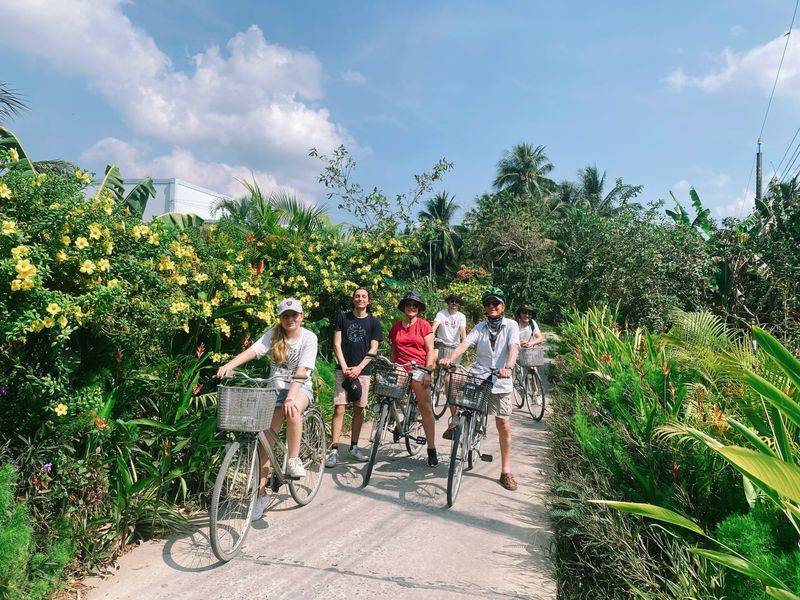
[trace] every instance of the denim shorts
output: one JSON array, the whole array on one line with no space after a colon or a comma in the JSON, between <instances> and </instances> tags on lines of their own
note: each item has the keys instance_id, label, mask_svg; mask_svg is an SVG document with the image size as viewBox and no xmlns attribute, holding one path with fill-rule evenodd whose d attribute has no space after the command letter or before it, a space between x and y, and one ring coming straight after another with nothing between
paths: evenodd
<instances>
[{"instance_id":1,"label":"denim shorts","mask_svg":"<svg viewBox=\"0 0 800 600\"><path fill-rule=\"evenodd\" d=\"M278 390L277 395L276 403L275 407L282 407L285 402L289 389L284 389L282 390ZM300 392L310 401L311 397L308 395L306 390L301 388Z\"/></svg>"}]
</instances>

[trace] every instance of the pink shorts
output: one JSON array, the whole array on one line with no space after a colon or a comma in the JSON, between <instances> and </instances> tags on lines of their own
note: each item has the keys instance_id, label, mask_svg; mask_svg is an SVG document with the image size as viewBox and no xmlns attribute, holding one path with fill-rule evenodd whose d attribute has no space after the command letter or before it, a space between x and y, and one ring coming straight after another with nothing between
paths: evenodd
<instances>
[{"instance_id":1,"label":"pink shorts","mask_svg":"<svg viewBox=\"0 0 800 600\"><path fill-rule=\"evenodd\" d=\"M342 386L342 383L344 379L342 371L337 369L336 372L336 380L333 397L334 405L347 405L346 393ZM371 377L371 375L362 375L358 378L361 385L362 393L360 400L354 403L354 405L364 408L368 405L368 395Z\"/></svg>"}]
</instances>

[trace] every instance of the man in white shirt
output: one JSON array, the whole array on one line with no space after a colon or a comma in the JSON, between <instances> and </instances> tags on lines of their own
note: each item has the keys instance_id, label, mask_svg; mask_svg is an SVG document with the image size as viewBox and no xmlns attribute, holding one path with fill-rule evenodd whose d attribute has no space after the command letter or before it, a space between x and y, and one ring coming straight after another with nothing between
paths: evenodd
<instances>
[{"instance_id":1,"label":"man in white shirt","mask_svg":"<svg viewBox=\"0 0 800 600\"><path fill-rule=\"evenodd\" d=\"M456 345L464 341L466 334L466 317L459 309L462 304L462 299L456 294L450 294L445 299L447 308L437 313L433 323L433 330L435 338L444 342L450 345Z\"/></svg>"},{"instance_id":2,"label":"man in white shirt","mask_svg":"<svg viewBox=\"0 0 800 600\"><path fill-rule=\"evenodd\" d=\"M488 403L488 414L494 416L499 438L501 454L501 470L500 483L506 489L512 491L517 489L518 485L511 472L510 464L511 444L510 416L512 411L512 374L519 350L519 328L516 321L504 317L505 303L505 294L501 289L493 287L483 293L482 301L487 318L475 326L449 357L441 360L440 364L444 367L457 360L469 347L475 347L477 356L476 362L472 369L472 373L480 377L489 377L493 371L497 371L498 377L491 391Z\"/></svg>"}]
</instances>

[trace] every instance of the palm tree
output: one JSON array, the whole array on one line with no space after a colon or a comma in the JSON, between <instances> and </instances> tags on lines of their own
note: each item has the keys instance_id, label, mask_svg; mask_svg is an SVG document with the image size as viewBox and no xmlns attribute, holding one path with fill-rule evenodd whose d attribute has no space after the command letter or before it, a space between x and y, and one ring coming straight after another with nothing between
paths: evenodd
<instances>
[{"instance_id":1,"label":"palm tree","mask_svg":"<svg viewBox=\"0 0 800 600\"><path fill-rule=\"evenodd\" d=\"M18 94L4 83L0 82L0 122L19 114L27 109L27 105L22 101Z\"/></svg>"},{"instance_id":2,"label":"palm tree","mask_svg":"<svg viewBox=\"0 0 800 600\"><path fill-rule=\"evenodd\" d=\"M604 196L604 191L607 174L604 170L601 174L596 165L590 165L578 171L578 193L574 200L574 204L587 209L609 215L618 214L626 208L641 208L638 203L628 203L628 200L638 195L642 191L642 186L635 186L624 184L621 178L616 179L614 187Z\"/></svg>"},{"instance_id":3,"label":"palm tree","mask_svg":"<svg viewBox=\"0 0 800 600\"><path fill-rule=\"evenodd\" d=\"M521 143L514 146L510 151L505 151L503 158L497 163L497 172L493 185L496 190L507 190L517 196L529 195L542 197L554 188L556 184L545 176L552 171L553 167L546 154L544 146L540 145L535 148L529 143Z\"/></svg>"},{"instance_id":4,"label":"palm tree","mask_svg":"<svg viewBox=\"0 0 800 600\"><path fill-rule=\"evenodd\" d=\"M460 245L460 238L451 224L452 219L460 206L455 202L455 198L446 192L439 192L432 198L426 201L424 210L420 211L418 216L425 232L424 239L429 245L429 258L433 272L443 274L454 264Z\"/></svg>"}]
</instances>

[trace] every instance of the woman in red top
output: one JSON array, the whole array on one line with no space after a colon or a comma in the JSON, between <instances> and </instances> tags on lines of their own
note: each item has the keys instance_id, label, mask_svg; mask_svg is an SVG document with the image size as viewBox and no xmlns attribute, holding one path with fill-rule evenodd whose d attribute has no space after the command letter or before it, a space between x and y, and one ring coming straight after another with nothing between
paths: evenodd
<instances>
[{"instance_id":1,"label":"woman in red top","mask_svg":"<svg viewBox=\"0 0 800 600\"><path fill-rule=\"evenodd\" d=\"M421 317L426 307L418 292L408 291L398 303L398 310L404 313L404 318L394 323L389 334L391 345L390 357L393 362L402 363L413 361L417 364L432 370L435 364L433 339L434 339L433 329L428 321ZM412 380L412 386L416 399L427 441L428 465L432 467L439 463L435 446L435 421L431 406L429 388L431 381L430 375L426 373L421 381Z\"/></svg>"}]
</instances>

